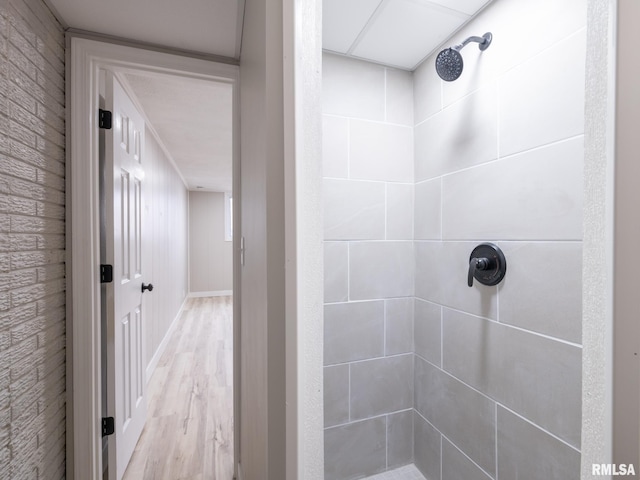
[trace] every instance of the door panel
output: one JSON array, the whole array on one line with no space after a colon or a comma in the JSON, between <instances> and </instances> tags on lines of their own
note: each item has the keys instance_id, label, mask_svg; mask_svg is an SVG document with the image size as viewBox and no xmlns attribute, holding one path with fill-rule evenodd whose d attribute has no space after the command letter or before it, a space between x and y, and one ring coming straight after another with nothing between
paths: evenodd
<instances>
[{"instance_id":1,"label":"door panel","mask_svg":"<svg viewBox=\"0 0 640 480\"><path fill-rule=\"evenodd\" d=\"M105 167L106 256L114 266L114 281L111 285L113 295L107 298L107 336L108 414L115 419L115 434L109 437L109 480L121 480L144 426L146 416L145 385L145 366L144 318L145 308L141 286L143 279L149 282L151 278L144 278L146 270L142 249L143 235L144 121L118 81L110 72L106 72L106 107L113 115L113 128L105 133Z\"/></svg>"}]
</instances>

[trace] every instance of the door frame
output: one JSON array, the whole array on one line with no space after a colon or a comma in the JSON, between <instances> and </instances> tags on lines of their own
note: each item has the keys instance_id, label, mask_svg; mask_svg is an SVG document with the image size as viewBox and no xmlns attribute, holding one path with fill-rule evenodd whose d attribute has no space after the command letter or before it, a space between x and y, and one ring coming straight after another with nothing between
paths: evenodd
<instances>
[{"instance_id":1,"label":"door frame","mask_svg":"<svg viewBox=\"0 0 640 480\"><path fill-rule=\"evenodd\" d=\"M239 441L239 420L238 363L240 356L239 333L239 253L235 239L239 238L240 190L239 113L239 68L236 62L230 59L225 63L102 41L71 33L67 38L67 156L66 169L67 313L67 478L100 479L102 474L101 409L101 370L100 291L99 275L100 255L98 135L97 115L99 102L99 69L170 74L183 77L230 83L233 87L233 188L236 199L234 213L234 412L236 418L234 425L234 464L237 468Z\"/></svg>"}]
</instances>

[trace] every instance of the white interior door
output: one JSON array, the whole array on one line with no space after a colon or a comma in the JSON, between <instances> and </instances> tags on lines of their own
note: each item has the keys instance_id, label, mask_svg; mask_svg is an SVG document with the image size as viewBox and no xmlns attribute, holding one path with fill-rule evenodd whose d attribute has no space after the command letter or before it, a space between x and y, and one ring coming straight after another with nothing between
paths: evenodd
<instances>
[{"instance_id":1,"label":"white interior door","mask_svg":"<svg viewBox=\"0 0 640 480\"><path fill-rule=\"evenodd\" d=\"M120 480L123 475L144 426L146 416L145 383L146 364L143 316L145 312L142 287L143 281L149 281L143 260L142 236L143 230L143 198L144 120L112 73L106 72L105 106L112 114L112 129L105 131L105 181L106 255L113 268L112 294L107 297L107 335L108 415L114 417L115 433L109 437L108 449L109 467L109 480Z\"/></svg>"}]
</instances>

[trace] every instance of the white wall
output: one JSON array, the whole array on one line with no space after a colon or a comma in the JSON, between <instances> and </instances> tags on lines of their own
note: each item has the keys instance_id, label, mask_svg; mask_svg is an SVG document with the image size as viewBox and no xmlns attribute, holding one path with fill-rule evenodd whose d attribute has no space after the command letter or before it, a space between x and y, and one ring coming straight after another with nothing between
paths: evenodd
<instances>
[{"instance_id":1,"label":"white wall","mask_svg":"<svg viewBox=\"0 0 640 480\"><path fill-rule=\"evenodd\" d=\"M240 341L242 346L240 372L240 480L281 480L286 478L285 429L286 425L285 378L286 367L285 344L285 282L284 163L283 92L282 3L263 0L246 0L240 69L241 167L241 232L245 239L245 260L241 273Z\"/></svg>"},{"instance_id":2,"label":"white wall","mask_svg":"<svg viewBox=\"0 0 640 480\"><path fill-rule=\"evenodd\" d=\"M589 0L586 75L584 202L583 284L583 364L582 423L582 479L592 479L592 465L612 462L612 407L611 403L612 361L612 325L613 261L612 256L613 212L613 109L615 87L612 73L615 61L614 42L616 13L614 0ZM638 452L637 422L635 426L634 440L625 446ZM623 21L629 21L632 26L630 31L636 31L636 16L622 16ZM637 200L626 191L627 198L632 204L633 218L637 209ZM629 457L616 457L616 462L630 461ZM637 305L635 289L632 298L633 306ZM629 395L630 399L637 401L637 390L634 395ZM630 428L634 428L632 420L627 422ZM632 81L632 89L637 90L636 83ZM626 97L621 96L619 101L626 102ZM635 163L635 151L630 164ZM633 410L637 413L637 402ZM635 125L632 120L629 125Z\"/></svg>"},{"instance_id":3,"label":"white wall","mask_svg":"<svg viewBox=\"0 0 640 480\"><path fill-rule=\"evenodd\" d=\"M188 201L187 190L170 161L154 137L151 131L147 129L145 151L149 167L147 177L151 186L147 214L151 216L152 228L151 246L152 250L152 282L155 288L149 295L152 301L151 315L147 316L147 363L151 362L179 311L187 293L187 237Z\"/></svg>"},{"instance_id":4,"label":"white wall","mask_svg":"<svg viewBox=\"0 0 640 480\"><path fill-rule=\"evenodd\" d=\"M233 271L232 258L233 248L232 241L225 241L225 194L217 192L198 192L190 191L189 196L189 293L196 294L229 291L233 290Z\"/></svg>"}]
</instances>

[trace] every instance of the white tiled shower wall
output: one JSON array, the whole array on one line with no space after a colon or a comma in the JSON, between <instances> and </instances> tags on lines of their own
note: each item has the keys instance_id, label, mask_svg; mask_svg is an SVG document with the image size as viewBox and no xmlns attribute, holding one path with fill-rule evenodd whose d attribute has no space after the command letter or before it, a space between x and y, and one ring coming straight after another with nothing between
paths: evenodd
<instances>
[{"instance_id":1,"label":"white tiled shower wall","mask_svg":"<svg viewBox=\"0 0 640 480\"><path fill-rule=\"evenodd\" d=\"M324 56L324 144L323 142L325 214L325 376L326 480L381 471L411 462L413 457L413 308L414 284L413 207L413 99L411 74L332 56Z\"/></svg>"},{"instance_id":2,"label":"white tiled shower wall","mask_svg":"<svg viewBox=\"0 0 640 480\"><path fill-rule=\"evenodd\" d=\"M388 453L406 449L401 459L414 462L429 480L509 479L524 471L529 479L579 479L581 390L581 271L583 126L586 1L497 0L455 37L454 41L491 30L495 41L483 54L471 43L463 52L465 67L460 80L445 84L436 75L431 58L412 74L330 55L323 56L326 265L325 358L326 478L351 478L392 467ZM498 287L466 286L468 256L475 245L484 241L496 242L505 252L508 264L506 280ZM413 429L413 441L395 444L388 431L393 409L403 409L407 429ZM406 357L407 348L414 352L409 386L398 359ZM414 135L411 171L404 175L409 147L405 141ZM403 351L386 350L399 330ZM406 201L397 201L393 189L405 189ZM398 237L396 231L410 231L412 222L414 235ZM414 114L413 129L401 129ZM413 401L400 401L409 390ZM402 305L403 315L389 313ZM414 109L405 107L413 94ZM410 207L412 186L416 207Z\"/></svg>"}]
</instances>

